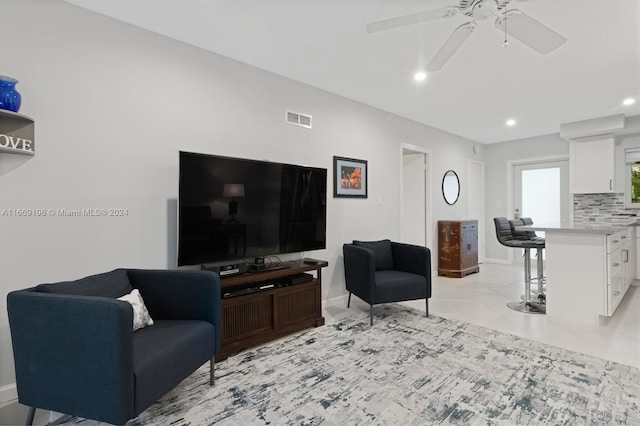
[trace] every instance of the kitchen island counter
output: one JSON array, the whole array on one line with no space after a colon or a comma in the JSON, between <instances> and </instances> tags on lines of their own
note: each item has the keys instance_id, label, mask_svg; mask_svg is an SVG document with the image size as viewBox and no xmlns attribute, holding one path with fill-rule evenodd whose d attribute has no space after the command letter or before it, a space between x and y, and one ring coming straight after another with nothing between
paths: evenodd
<instances>
[{"instance_id":1,"label":"kitchen island counter","mask_svg":"<svg viewBox=\"0 0 640 426\"><path fill-rule=\"evenodd\" d=\"M635 218L621 223L564 223L518 226L515 230L540 231L545 232L546 296L546 312L548 317L564 319L589 324L598 324L612 315L635 277L635 252L636 248L635 235Z\"/></svg>"},{"instance_id":2,"label":"kitchen island counter","mask_svg":"<svg viewBox=\"0 0 640 426\"><path fill-rule=\"evenodd\" d=\"M636 225L636 220L635 218L631 220L616 222L576 222L563 222L535 225L527 225L516 227L516 229L532 231L551 232L558 231L574 233L606 234L613 234L622 230L627 226Z\"/></svg>"}]
</instances>

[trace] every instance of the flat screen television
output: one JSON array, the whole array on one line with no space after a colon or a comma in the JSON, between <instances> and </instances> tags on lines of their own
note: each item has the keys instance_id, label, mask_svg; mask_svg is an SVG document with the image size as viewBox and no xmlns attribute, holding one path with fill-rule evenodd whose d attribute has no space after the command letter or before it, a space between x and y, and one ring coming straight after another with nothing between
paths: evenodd
<instances>
[{"instance_id":1,"label":"flat screen television","mask_svg":"<svg viewBox=\"0 0 640 426\"><path fill-rule=\"evenodd\" d=\"M178 265L213 264L265 256L322 249L326 249L326 213L327 169L186 152L180 151L179 156L178 242Z\"/></svg>"}]
</instances>

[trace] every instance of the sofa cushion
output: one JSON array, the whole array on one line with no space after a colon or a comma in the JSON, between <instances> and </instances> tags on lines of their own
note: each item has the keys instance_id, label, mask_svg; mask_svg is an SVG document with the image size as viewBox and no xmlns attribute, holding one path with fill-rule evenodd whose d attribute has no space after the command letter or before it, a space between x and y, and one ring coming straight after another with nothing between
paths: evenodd
<instances>
[{"instance_id":1,"label":"sofa cushion","mask_svg":"<svg viewBox=\"0 0 640 426\"><path fill-rule=\"evenodd\" d=\"M124 269L117 269L112 271L90 276L73 281L61 282L57 283L41 284L36 287L36 291L48 293L69 294L85 296L107 297L118 298L131 292L132 288L127 273Z\"/></svg>"},{"instance_id":2,"label":"sofa cushion","mask_svg":"<svg viewBox=\"0 0 640 426\"><path fill-rule=\"evenodd\" d=\"M155 324L149 313L144 303L144 301L138 289L134 289L130 293L116 299L128 302L132 306L133 312L133 330L135 331L146 326Z\"/></svg>"},{"instance_id":3,"label":"sofa cushion","mask_svg":"<svg viewBox=\"0 0 640 426\"><path fill-rule=\"evenodd\" d=\"M190 375L211 357L215 350L215 327L207 321L189 320L156 320L154 325L139 330L133 334L133 360L135 405L134 410L136 415L173 388L181 381Z\"/></svg>"},{"instance_id":4,"label":"sofa cushion","mask_svg":"<svg viewBox=\"0 0 640 426\"><path fill-rule=\"evenodd\" d=\"M375 271L384 270L390 270L394 268L391 244L391 240L385 239L387 240L373 241L353 241L354 245L369 249L374 252L375 264Z\"/></svg>"}]
</instances>

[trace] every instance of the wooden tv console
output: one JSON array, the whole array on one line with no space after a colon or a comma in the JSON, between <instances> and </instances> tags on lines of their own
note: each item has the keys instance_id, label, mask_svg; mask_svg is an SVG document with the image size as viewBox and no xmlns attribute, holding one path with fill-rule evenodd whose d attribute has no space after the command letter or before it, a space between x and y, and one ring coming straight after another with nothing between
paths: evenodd
<instances>
[{"instance_id":1,"label":"wooden tv console","mask_svg":"<svg viewBox=\"0 0 640 426\"><path fill-rule=\"evenodd\" d=\"M321 268L328 266L328 262L320 261L316 264L307 264L300 261L284 262L285 267L279 269L247 273L221 278L222 309L221 349L216 355L216 360L222 360L242 350L271 341L303 329L322 325L326 322L322 315L321 290ZM316 271L316 276L308 282L295 283L295 278L308 271Z\"/></svg>"}]
</instances>

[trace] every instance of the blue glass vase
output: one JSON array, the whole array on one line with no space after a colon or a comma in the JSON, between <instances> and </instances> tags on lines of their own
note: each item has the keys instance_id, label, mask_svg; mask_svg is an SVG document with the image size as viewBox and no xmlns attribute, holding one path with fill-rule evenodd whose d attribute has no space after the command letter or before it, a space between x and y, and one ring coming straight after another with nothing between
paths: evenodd
<instances>
[{"instance_id":1,"label":"blue glass vase","mask_svg":"<svg viewBox=\"0 0 640 426\"><path fill-rule=\"evenodd\" d=\"M21 104L21 96L19 92L15 89L15 85L19 82L15 79L10 77L0 75L0 109L9 110L9 111L18 112Z\"/></svg>"}]
</instances>

